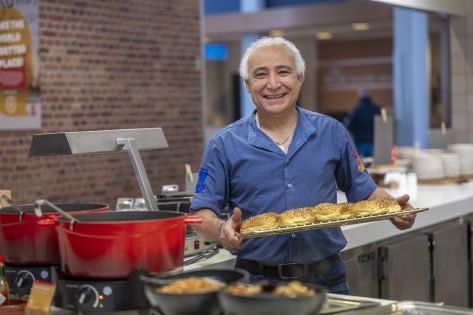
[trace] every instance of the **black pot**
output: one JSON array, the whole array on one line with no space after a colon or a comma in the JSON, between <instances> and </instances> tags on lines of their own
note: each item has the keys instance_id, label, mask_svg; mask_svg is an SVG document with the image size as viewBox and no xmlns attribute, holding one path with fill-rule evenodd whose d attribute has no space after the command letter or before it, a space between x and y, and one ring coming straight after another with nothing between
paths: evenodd
<instances>
[{"instance_id":1,"label":"black pot","mask_svg":"<svg viewBox=\"0 0 473 315\"><path fill-rule=\"evenodd\" d=\"M270 293L278 283L272 283L270 284L263 284L263 293L252 296L248 296L234 295L222 290L218 293L218 298L224 314L233 315L285 315L289 314L306 315L317 315L325 302L326 296L326 290L320 288L309 284L303 284L316 290L316 295L311 297L290 297L276 296Z\"/></svg>"},{"instance_id":2,"label":"black pot","mask_svg":"<svg viewBox=\"0 0 473 315\"><path fill-rule=\"evenodd\" d=\"M202 293L186 294L168 294L157 292L157 289L173 280L191 277L204 277L214 279L226 284L230 284L239 281L248 281L248 274L244 272L225 269L205 269L203 270L195 270L184 272L178 274L162 277L152 277L142 276L141 279L145 285L145 293L148 300L152 306L160 310L166 315L219 315L223 312L220 307L217 295L218 291Z\"/></svg>"}]
</instances>

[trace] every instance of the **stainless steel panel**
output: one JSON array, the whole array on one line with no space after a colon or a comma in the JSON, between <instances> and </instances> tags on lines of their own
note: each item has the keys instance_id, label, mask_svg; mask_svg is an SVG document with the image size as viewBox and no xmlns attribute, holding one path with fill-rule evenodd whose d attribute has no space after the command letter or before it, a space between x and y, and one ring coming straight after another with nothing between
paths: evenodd
<instances>
[{"instance_id":1,"label":"stainless steel panel","mask_svg":"<svg viewBox=\"0 0 473 315\"><path fill-rule=\"evenodd\" d=\"M347 281L349 285L351 295L377 298L379 289L378 286L377 263L377 248L374 243L368 245L353 249L342 253L342 256L345 262L347 269Z\"/></svg>"},{"instance_id":2,"label":"stainless steel panel","mask_svg":"<svg viewBox=\"0 0 473 315\"><path fill-rule=\"evenodd\" d=\"M469 277L468 275L469 283L469 307L473 307L473 215L471 214L465 217L465 221L468 225L469 228L468 233L468 271Z\"/></svg>"},{"instance_id":3,"label":"stainless steel panel","mask_svg":"<svg viewBox=\"0 0 473 315\"><path fill-rule=\"evenodd\" d=\"M374 159L375 163L379 165L384 164L391 164L391 149L393 144L394 134L394 124L393 117L387 117L387 121L383 121L381 116L374 116Z\"/></svg>"},{"instance_id":4,"label":"stainless steel panel","mask_svg":"<svg viewBox=\"0 0 473 315\"><path fill-rule=\"evenodd\" d=\"M402 302L376 307L365 309L346 312L343 312L343 315L473 315L473 310L471 309L456 307L439 305L431 303L427 303L414 301L402 301Z\"/></svg>"},{"instance_id":5,"label":"stainless steel panel","mask_svg":"<svg viewBox=\"0 0 473 315\"><path fill-rule=\"evenodd\" d=\"M468 227L466 223L454 223L432 233L434 242L433 253L433 259L434 291L434 302L443 302L449 305L469 307L469 296L468 292L469 282L468 275L469 271L468 260Z\"/></svg>"},{"instance_id":6,"label":"stainless steel panel","mask_svg":"<svg viewBox=\"0 0 473 315\"><path fill-rule=\"evenodd\" d=\"M393 305L393 310L398 311L394 314L431 315L460 315L473 314L473 310L464 308L454 307L441 305L437 305L432 303L425 303L413 301L404 301Z\"/></svg>"},{"instance_id":7,"label":"stainless steel panel","mask_svg":"<svg viewBox=\"0 0 473 315\"><path fill-rule=\"evenodd\" d=\"M143 150L168 148L168 144L162 129L158 128L122 129L112 130L82 131L76 132L66 132L39 134L33 135L29 156L71 155L113 152L125 150L123 146L117 144L117 138L123 138L134 139L138 150Z\"/></svg>"},{"instance_id":8,"label":"stainless steel panel","mask_svg":"<svg viewBox=\"0 0 473 315\"><path fill-rule=\"evenodd\" d=\"M345 312L352 311L357 311L362 313L368 308L378 307L381 303L374 301L365 301L349 296L344 297L336 296L331 296L329 295L319 313L321 315L341 313L345 314Z\"/></svg>"},{"instance_id":9,"label":"stainless steel panel","mask_svg":"<svg viewBox=\"0 0 473 315\"><path fill-rule=\"evenodd\" d=\"M428 236L424 235L418 235L409 233L403 240L395 239L380 245L379 253L380 297L393 300L409 300L430 301L430 279L431 281L429 242Z\"/></svg>"}]
</instances>

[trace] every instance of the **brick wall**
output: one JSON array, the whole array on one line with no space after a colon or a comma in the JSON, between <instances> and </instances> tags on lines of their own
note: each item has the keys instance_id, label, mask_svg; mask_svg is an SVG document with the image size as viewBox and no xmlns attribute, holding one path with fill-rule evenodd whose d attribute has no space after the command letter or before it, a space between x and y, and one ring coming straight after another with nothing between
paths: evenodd
<instances>
[{"instance_id":1,"label":"brick wall","mask_svg":"<svg viewBox=\"0 0 473 315\"><path fill-rule=\"evenodd\" d=\"M50 132L152 127L162 127L171 148L141 152L143 161L155 194L160 191L161 185L173 183L184 185L184 163L190 163L196 171L202 152L201 72L198 66L200 58L200 36L199 1L187 0L159 1L155 0L110 1L88 0L80 1L40 0L39 4L40 18L40 83L43 118L41 130L9 132L0 130L0 187L9 187L18 203L27 203L41 197L56 202L104 202L114 206L117 197L136 197L141 194L126 152L90 156L27 157L32 134Z\"/></svg>"}]
</instances>

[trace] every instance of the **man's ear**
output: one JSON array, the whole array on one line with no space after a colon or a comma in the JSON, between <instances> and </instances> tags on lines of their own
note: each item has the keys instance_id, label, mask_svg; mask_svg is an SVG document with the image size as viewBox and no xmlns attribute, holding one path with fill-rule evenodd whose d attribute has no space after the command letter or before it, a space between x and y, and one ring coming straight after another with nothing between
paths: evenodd
<instances>
[{"instance_id":1,"label":"man's ear","mask_svg":"<svg viewBox=\"0 0 473 315\"><path fill-rule=\"evenodd\" d=\"M247 79L245 79L244 82L245 87L248 92L250 91L249 84L249 80Z\"/></svg>"},{"instance_id":2,"label":"man's ear","mask_svg":"<svg viewBox=\"0 0 473 315\"><path fill-rule=\"evenodd\" d=\"M304 80L304 74L297 74L297 78L300 82L301 86Z\"/></svg>"}]
</instances>

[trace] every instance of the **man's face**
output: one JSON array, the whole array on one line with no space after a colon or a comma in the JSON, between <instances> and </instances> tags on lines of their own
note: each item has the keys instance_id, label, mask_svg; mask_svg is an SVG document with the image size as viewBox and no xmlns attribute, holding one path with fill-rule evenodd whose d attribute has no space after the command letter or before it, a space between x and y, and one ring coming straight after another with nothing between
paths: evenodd
<instances>
[{"instance_id":1,"label":"man's face","mask_svg":"<svg viewBox=\"0 0 473 315\"><path fill-rule=\"evenodd\" d=\"M244 83L251 97L259 112L264 112L274 114L282 113L294 107L296 103L303 80L303 76L296 73L295 62L293 56L289 50L283 47L275 45L258 48L250 57L248 61L248 78Z\"/></svg>"}]
</instances>

